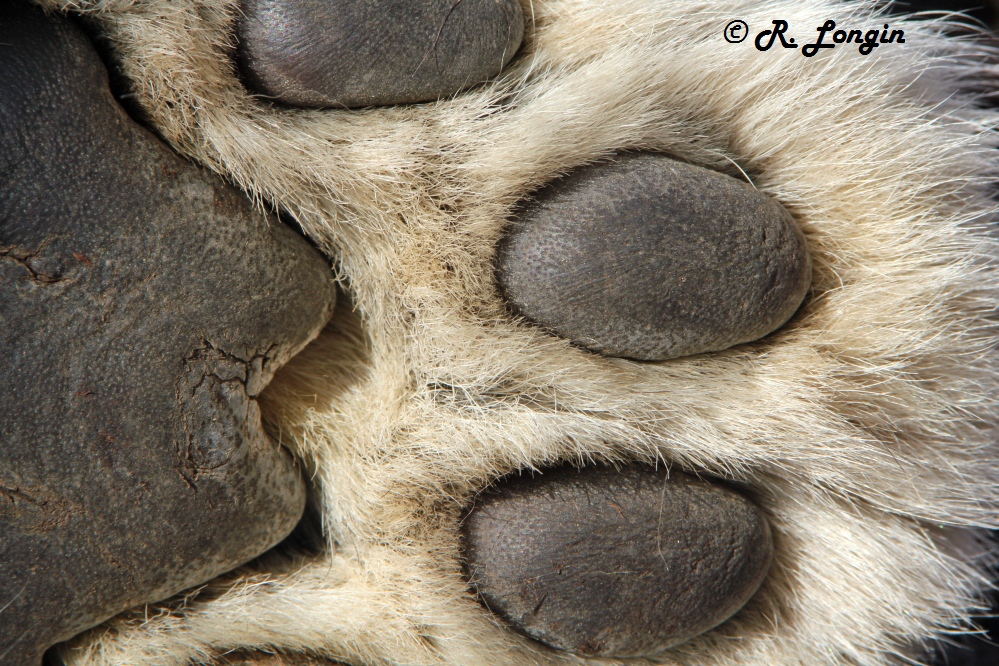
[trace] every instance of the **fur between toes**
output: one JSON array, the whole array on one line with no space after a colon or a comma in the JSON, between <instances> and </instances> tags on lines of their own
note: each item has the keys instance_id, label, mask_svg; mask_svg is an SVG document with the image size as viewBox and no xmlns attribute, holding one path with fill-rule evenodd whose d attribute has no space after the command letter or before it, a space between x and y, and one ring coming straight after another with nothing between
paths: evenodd
<instances>
[{"instance_id":1,"label":"fur between toes","mask_svg":"<svg viewBox=\"0 0 999 666\"><path fill-rule=\"evenodd\" d=\"M996 373L991 357L995 246L985 230L994 212L987 188L995 170L995 114L979 109L957 89L980 75L984 54L972 44L941 36L937 23L905 23L905 47L877 49L869 58L841 48L810 58L724 42L724 25L738 17L754 29L780 18L805 34L828 19L874 24L863 5L779 2L690 3L684 0L538 0L523 3L527 26L523 50L499 78L444 102L357 111L279 109L249 95L239 83L232 57L236 3L226 0L44 1L47 8L86 12L108 38L151 124L172 146L294 218L327 254L335 256L356 311L342 307L329 328L269 389L271 428L310 468L329 546L323 554L269 562L224 579L190 597L126 615L79 639L61 653L70 664L180 664L211 661L232 650L307 652L357 664L572 664L577 658L541 648L508 630L474 600L461 577L458 516L477 491L513 470L570 461L654 461L731 480L750 490L774 530L775 561L769 579L743 612L720 627L666 653L660 663L706 666L794 664L887 664L918 657L925 641L964 626L984 584L979 529L996 526L998 476L994 437ZM717 353L653 364L607 359L576 348L510 316L493 281L493 257L507 219L520 197L569 170L624 150L655 150L738 177L740 171L790 210L806 237L813 264L812 297L786 328L764 340Z\"/></svg>"}]
</instances>

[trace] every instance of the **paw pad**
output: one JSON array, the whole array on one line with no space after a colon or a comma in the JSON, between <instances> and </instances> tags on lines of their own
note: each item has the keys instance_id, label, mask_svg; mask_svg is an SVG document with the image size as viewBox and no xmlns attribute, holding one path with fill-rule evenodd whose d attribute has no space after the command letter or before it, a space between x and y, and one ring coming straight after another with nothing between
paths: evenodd
<instances>
[{"instance_id":1,"label":"paw pad","mask_svg":"<svg viewBox=\"0 0 999 666\"><path fill-rule=\"evenodd\" d=\"M479 497L464 522L469 578L486 605L521 631L552 647L588 656L619 657L652 657L721 623L744 605L766 577L773 554L769 528L761 510L734 491L683 474L633 466L622 468L551 469L539 477L522 476L503 481Z\"/></svg>"},{"instance_id":2,"label":"paw pad","mask_svg":"<svg viewBox=\"0 0 999 666\"><path fill-rule=\"evenodd\" d=\"M787 211L774 200L723 174L654 154L626 155L615 161L585 167L543 188L523 209L499 252L497 277L509 301L520 314L585 347L604 354L646 360L661 360L723 349L762 337L785 323L799 306L810 284L811 266L804 238Z\"/></svg>"},{"instance_id":3,"label":"paw pad","mask_svg":"<svg viewBox=\"0 0 999 666\"><path fill-rule=\"evenodd\" d=\"M523 14L518 0L385 0L358 2L347 0L246 0L239 29L239 56L246 81L255 92L291 105L313 107L356 107L421 102L446 97L498 74L519 48L523 33Z\"/></svg>"},{"instance_id":4,"label":"paw pad","mask_svg":"<svg viewBox=\"0 0 999 666\"><path fill-rule=\"evenodd\" d=\"M106 70L86 37L72 23L14 1L0 6L0 352L0 557L4 573L0 580L0 663L39 664L44 649L137 604L158 601L225 572L260 554L286 536L299 520L305 504L305 482L292 458L264 434L255 398L281 365L318 333L331 314L336 296L327 262L308 243L276 220L254 212L245 196L175 155L122 112L109 93Z\"/></svg>"}]
</instances>

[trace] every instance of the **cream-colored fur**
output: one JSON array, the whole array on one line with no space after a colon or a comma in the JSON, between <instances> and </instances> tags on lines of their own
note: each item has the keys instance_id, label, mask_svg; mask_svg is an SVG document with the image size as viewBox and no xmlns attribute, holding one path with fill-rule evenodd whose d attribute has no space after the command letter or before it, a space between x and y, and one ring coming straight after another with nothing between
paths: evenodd
<instances>
[{"instance_id":1,"label":"cream-colored fur","mask_svg":"<svg viewBox=\"0 0 999 666\"><path fill-rule=\"evenodd\" d=\"M802 44L827 17L847 27L880 27L871 7L820 1L524 0L528 41L499 80L438 103L357 111L279 109L244 91L231 65L235 0L43 0L46 7L88 12L108 36L153 127L178 150L244 187L259 203L286 211L332 258L356 309L344 305L327 332L292 364L266 397L273 430L310 471L330 548L326 555L266 559L183 600L141 609L90 633L64 652L70 664L207 664L230 650L259 649L327 655L355 665L560 664L586 661L530 644L477 603L460 576L458 519L469 498L500 474L562 462L644 460L738 483L766 510L774 530L777 555L769 580L748 606L725 625L669 652L659 663L688 666L873 665L920 659L919 644L964 624L984 583L977 528L997 526L999 471L994 445L997 377L991 356L996 248L985 229L994 211L988 193L995 175L994 113L978 109L956 89L987 72L979 47L941 36L939 24L890 22L905 29L906 45L883 45L867 58L844 46L806 59L797 51L725 43L722 30L731 19L744 19L754 33L783 18ZM742 177L788 206L807 235L815 269L812 295L803 309L780 333L728 351L658 363L637 363L584 352L508 316L493 280L491 262L505 220L517 199L559 174L626 149L656 150Z\"/></svg>"}]
</instances>

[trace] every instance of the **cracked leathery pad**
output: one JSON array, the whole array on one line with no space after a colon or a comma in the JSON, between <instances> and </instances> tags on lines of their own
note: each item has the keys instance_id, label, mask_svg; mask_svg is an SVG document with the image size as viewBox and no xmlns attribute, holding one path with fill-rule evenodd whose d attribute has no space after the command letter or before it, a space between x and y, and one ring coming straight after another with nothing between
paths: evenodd
<instances>
[{"instance_id":1,"label":"cracked leathery pad","mask_svg":"<svg viewBox=\"0 0 999 666\"><path fill-rule=\"evenodd\" d=\"M524 44L497 77L431 103L348 110L295 108L271 103L248 90L238 67L239 0L38 0L48 10L81 15L112 63L128 105L168 145L294 221L335 264L347 301L320 335L282 369L259 398L265 426L308 469L318 544L278 550L185 595L128 611L61 646L57 655L69 664L224 664L231 654L259 661L333 661L350 665L579 664L584 658L531 641L480 602L464 576L461 518L483 490L507 475L560 466L637 463L668 468L737 488L765 515L773 540L773 564L757 593L729 620L648 660L678 666L883 665L922 660L936 639L967 628L987 585L988 551L984 529L997 526L996 371L992 355L996 249L991 234L997 114L979 106L974 90L995 89L992 53L972 41L948 36L940 22L891 18L906 44L884 44L868 56L838 46L806 59L796 50L727 43L723 33L730 20L743 19L754 34L781 18L802 44L828 19L858 30L883 25L869 4L773 0L694 3L684 0L524 0ZM494 276L497 248L524 198L571 172L631 152L657 153L747 182L786 209L804 236L813 269L809 292L791 319L764 338L717 351L655 362L611 358L582 349L512 313ZM590 663L624 664L611 656Z\"/></svg>"},{"instance_id":2,"label":"cracked leathery pad","mask_svg":"<svg viewBox=\"0 0 999 666\"><path fill-rule=\"evenodd\" d=\"M110 94L105 68L83 31L65 19L18 1L0 6L0 320L0 557L4 574L0 579L0 664L39 665L45 649L138 604L162 600L247 562L287 536L302 515L307 488L299 465L263 432L256 398L279 366L317 334L331 314L336 293L327 260L288 227L253 210L245 195L179 157L125 115Z\"/></svg>"}]
</instances>

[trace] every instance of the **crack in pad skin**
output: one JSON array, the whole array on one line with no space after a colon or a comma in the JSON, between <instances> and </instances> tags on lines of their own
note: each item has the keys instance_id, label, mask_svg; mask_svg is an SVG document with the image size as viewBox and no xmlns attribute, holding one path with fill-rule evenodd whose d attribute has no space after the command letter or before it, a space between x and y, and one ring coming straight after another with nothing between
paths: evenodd
<instances>
[{"instance_id":1,"label":"crack in pad skin","mask_svg":"<svg viewBox=\"0 0 999 666\"><path fill-rule=\"evenodd\" d=\"M287 536L305 508L305 485L296 462L263 432L256 398L276 369L317 334L332 312L335 295L329 267L321 255L287 227L254 211L243 195L180 158L128 118L111 97L105 68L82 31L61 17L47 17L27 3L9 2L0 7L0 368L0 663L26 665L41 663L43 650L134 605L161 600L246 562Z\"/></svg>"},{"instance_id":2,"label":"crack in pad skin","mask_svg":"<svg viewBox=\"0 0 999 666\"><path fill-rule=\"evenodd\" d=\"M553 647L589 656L653 657L723 622L741 608L762 583L771 563L773 551L767 522L757 507L732 490L679 473L631 466L623 468L554 469L535 477L525 475L500 481L480 496L463 522L470 582L489 609L501 615L517 629Z\"/></svg>"}]
</instances>

